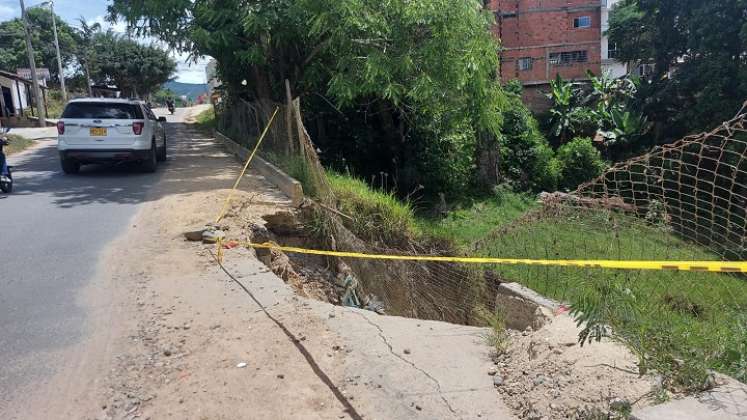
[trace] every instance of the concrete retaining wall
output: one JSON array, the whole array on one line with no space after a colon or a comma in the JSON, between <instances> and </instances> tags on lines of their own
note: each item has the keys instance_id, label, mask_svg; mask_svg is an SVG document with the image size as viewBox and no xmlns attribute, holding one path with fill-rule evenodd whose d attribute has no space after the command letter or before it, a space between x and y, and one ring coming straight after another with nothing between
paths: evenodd
<instances>
[{"instance_id":1,"label":"concrete retaining wall","mask_svg":"<svg viewBox=\"0 0 747 420\"><path fill-rule=\"evenodd\" d=\"M274 165L268 162L259 156L255 155L250 166L265 177L267 181L274 185L290 198L294 206L300 205L303 200L304 195L301 183L288 175ZM252 152L233 140L217 131L215 131L215 136L225 147L229 152L238 158L244 163Z\"/></svg>"},{"instance_id":2,"label":"concrete retaining wall","mask_svg":"<svg viewBox=\"0 0 747 420\"><path fill-rule=\"evenodd\" d=\"M550 321L553 312L559 307L558 303L544 297L532 290L517 283L501 283L498 288L498 292L496 298L496 308L501 311L506 315L506 327L515 330L523 330L530 326L533 330L537 330Z\"/></svg>"}]
</instances>

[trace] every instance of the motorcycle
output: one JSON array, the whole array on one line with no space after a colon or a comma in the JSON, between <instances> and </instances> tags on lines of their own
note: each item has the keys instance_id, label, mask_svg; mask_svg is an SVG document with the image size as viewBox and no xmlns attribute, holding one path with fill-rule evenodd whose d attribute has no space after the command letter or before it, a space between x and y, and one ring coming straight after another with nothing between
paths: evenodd
<instances>
[{"instance_id":1,"label":"motorcycle","mask_svg":"<svg viewBox=\"0 0 747 420\"><path fill-rule=\"evenodd\" d=\"M173 103L169 103L167 107L168 107L168 110L172 116L175 112L175 107Z\"/></svg>"},{"instance_id":2,"label":"motorcycle","mask_svg":"<svg viewBox=\"0 0 747 420\"><path fill-rule=\"evenodd\" d=\"M11 193L13 188L12 168L7 163L6 157L3 151L3 147L9 145L9 141L6 134L10 131L10 128L0 128L0 191L7 194Z\"/></svg>"}]
</instances>

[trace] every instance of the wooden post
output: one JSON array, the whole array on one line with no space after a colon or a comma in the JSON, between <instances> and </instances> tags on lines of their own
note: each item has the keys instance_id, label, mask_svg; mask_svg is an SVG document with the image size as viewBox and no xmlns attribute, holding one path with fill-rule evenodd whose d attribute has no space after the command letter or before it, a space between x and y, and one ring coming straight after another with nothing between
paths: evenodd
<instances>
[{"instance_id":1,"label":"wooden post","mask_svg":"<svg viewBox=\"0 0 747 420\"><path fill-rule=\"evenodd\" d=\"M18 80L15 80L15 82L17 90L17 94L19 105L20 118L24 116L23 97L22 98Z\"/></svg>"},{"instance_id":2,"label":"wooden post","mask_svg":"<svg viewBox=\"0 0 747 420\"><path fill-rule=\"evenodd\" d=\"M300 151L303 152L304 148L304 127L301 114L300 107L300 98L293 99L293 105L295 109L296 121Z\"/></svg>"},{"instance_id":3,"label":"wooden post","mask_svg":"<svg viewBox=\"0 0 747 420\"><path fill-rule=\"evenodd\" d=\"M2 91L2 87L0 87L0 117L11 117L8 115L6 115L7 111L6 112L7 109L4 98L4 95Z\"/></svg>"},{"instance_id":4,"label":"wooden post","mask_svg":"<svg viewBox=\"0 0 747 420\"><path fill-rule=\"evenodd\" d=\"M38 116L35 114L38 114L39 112L38 104L35 104L31 96L31 93L28 88L28 85L26 85L27 103L31 112L31 116ZM36 113L34 111L34 107L36 107Z\"/></svg>"},{"instance_id":5,"label":"wooden post","mask_svg":"<svg viewBox=\"0 0 747 420\"><path fill-rule=\"evenodd\" d=\"M293 104L293 100L289 80L285 78L286 96L287 102L286 106L285 119L288 138L287 147L288 156L292 156L294 153L293 124L293 116L292 112Z\"/></svg>"},{"instance_id":6,"label":"wooden post","mask_svg":"<svg viewBox=\"0 0 747 420\"><path fill-rule=\"evenodd\" d=\"M45 116L49 116L48 109L47 94L46 89L42 89L42 96L44 104Z\"/></svg>"}]
</instances>

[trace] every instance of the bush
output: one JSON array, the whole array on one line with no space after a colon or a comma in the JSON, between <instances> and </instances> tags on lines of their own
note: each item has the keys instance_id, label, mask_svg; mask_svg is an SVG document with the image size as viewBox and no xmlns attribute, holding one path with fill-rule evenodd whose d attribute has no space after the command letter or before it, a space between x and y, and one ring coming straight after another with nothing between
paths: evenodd
<instances>
[{"instance_id":1,"label":"bush","mask_svg":"<svg viewBox=\"0 0 747 420\"><path fill-rule=\"evenodd\" d=\"M515 184L520 190L544 190L553 191L557 188L558 174L557 166L553 161L553 152L547 140L541 133L537 122L518 96L510 98L508 109L503 112L504 120L500 145L501 157L501 171L508 182Z\"/></svg>"},{"instance_id":2,"label":"bush","mask_svg":"<svg viewBox=\"0 0 747 420\"><path fill-rule=\"evenodd\" d=\"M414 168L410 167L406 162L402 169L405 173L413 168L417 173L416 178L424 188L426 193L434 196L438 193L443 193L448 197L458 197L464 195L476 178L476 166L474 157L476 152L476 134L466 120L459 123L454 123L454 127L430 127L427 132L419 133L413 141L418 159L414 162ZM439 140L433 142L434 138Z\"/></svg>"},{"instance_id":3,"label":"bush","mask_svg":"<svg viewBox=\"0 0 747 420\"><path fill-rule=\"evenodd\" d=\"M582 183L590 180L600 175L606 167L600 153L594 146L589 138L578 137L573 139L568 143L560 147L557 152L557 163L560 174L560 184L561 188L569 189L574 189Z\"/></svg>"},{"instance_id":4,"label":"bush","mask_svg":"<svg viewBox=\"0 0 747 420\"><path fill-rule=\"evenodd\" d=\"M415 218L413 208L407 203L400 202L393 194L373 190L365 181L348 176L335 173L330 171L327 176L336 199L338 203L337 208L343 213L350 216L353 220L343 219L344 224L360 238L364 240L379 241L389 245L396 245L405 243L415 237Z\"/></svg>"}]
</instances>

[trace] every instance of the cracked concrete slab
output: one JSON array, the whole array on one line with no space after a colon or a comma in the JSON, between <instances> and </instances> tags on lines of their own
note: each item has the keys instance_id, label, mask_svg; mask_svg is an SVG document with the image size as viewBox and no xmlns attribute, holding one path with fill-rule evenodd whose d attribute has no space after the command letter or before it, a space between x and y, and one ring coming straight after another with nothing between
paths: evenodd
<instances>
[{"instance_id":1,"label":"cracked concrete slab","mask_svg":"<svg viewBox=\"0 0 747 420\"><path fill-rule=\"evenodd\" d=\"M639 420L747 420L747 386L733 379L719 375L720 380L726 383L710 391L676 400L659 405L648 407L634 412L632 418Z\"/></svg>"},{"instance_id":2,"label":"cracked concrete slab","mask_svg":"<svg viewBox=\"0 0 747 420\"><path fill-rule=\"evenodd\" d=\"M303 341L309 352L324 368L329 360L335 360L342 375L335 380L336 385L364 419L516 419L495 389L492 377L488 373L493 364L490 358L490 348L483 339L489 329L393 316L382 316L370 311L334 305L297 296L290 286L272 273L265 273L260 277L249 275L243 278L247 286L271 313L283 322L292 323L310 317L321 320L337 345L320 348L311 336ZM246 274L256 272L261 265L243 249L226 255L229 271ZM294 325L292 331L298 335L302 334L300 327Z\"/></svg>"},{"instance_id":3,"label":"cracked concrete slab","mask_svg":"<svg viewBox=\"0 0 747 420\"><path fill-rule=\"evenodd\" d=\"M494 389L492 377L487 374L491 365L489 349L484 340L485 329L438 322L379 315L373 312L350 308L333 307L334 318L330 318L328 323L332 329L345 339L345 344L351 351L346 358L346 372L354 377L368 389L357 403L365 407L364 412L375 413L374 418L469 418L509 419L514 417Z\"/></svg>"}]
</instances>

